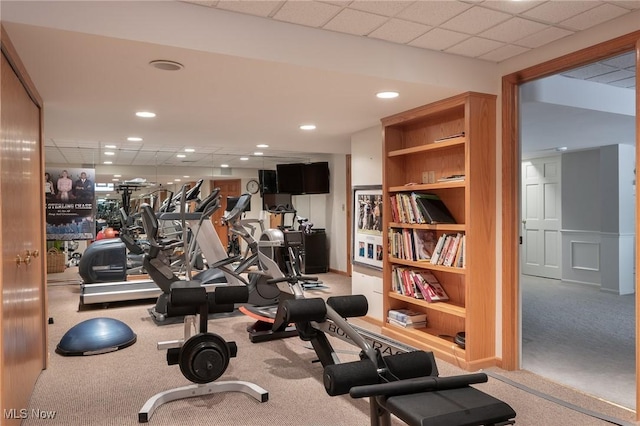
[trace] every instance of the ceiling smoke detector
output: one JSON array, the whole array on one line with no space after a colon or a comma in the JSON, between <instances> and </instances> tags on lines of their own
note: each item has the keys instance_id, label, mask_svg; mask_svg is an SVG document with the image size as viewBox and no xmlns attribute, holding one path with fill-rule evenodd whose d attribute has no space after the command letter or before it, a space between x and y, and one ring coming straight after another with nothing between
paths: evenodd
<instances>
[{"instance_id":1,"label":"ceiling smoke detector","mask_svg":"<svg viewBox=\"0 0 640 426\"><path fill-rule=\"evenodd\" d=\"M177 62L168 60L155 60L150 62L149 61L149 65L153 67L161 70L170 71L176 71L180 70L184 68L184 65L181 64Z\"/></svg>"}]
</instances>

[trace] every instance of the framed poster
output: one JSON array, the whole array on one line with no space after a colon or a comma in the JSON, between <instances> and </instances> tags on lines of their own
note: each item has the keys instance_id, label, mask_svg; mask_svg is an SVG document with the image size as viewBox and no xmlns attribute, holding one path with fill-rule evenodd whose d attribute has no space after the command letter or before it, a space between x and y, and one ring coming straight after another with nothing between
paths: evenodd
<instances>
[{"instance_id":1,"label":"framed poster","mask_svg":"<svg viewBox=\"0 0 640 426\"><path fill-rule=\"evenodd\" d=\"M354 187L353 202L353 222L352 242L353 264L356 264L382 270L383 251L382 230L383 223L382 216L383 207L382 202L382 186L360 186Z\"/></svg>"},{"instance_id":2,"label":"framed poster","mask_svg":"<svg viewBox=\"0 0 640 426\"><path fill-rule=\"evenodd\" d=\"M44 177L46 212L46 236L47 240L69 241L74 240L91 240L95 238L95 213L96 207L94 182L95 176L95 169L87 168L69 168L65 169L51 167L46 169Z\"/></svg>"}]
</instances>

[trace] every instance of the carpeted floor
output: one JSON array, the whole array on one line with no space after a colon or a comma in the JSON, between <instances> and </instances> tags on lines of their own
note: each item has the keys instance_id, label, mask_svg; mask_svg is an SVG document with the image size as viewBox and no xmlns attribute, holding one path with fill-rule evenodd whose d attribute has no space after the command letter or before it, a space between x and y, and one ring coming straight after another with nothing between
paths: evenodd
<instances>
[{"instance_id":1,"label":"carpeted floor","mask_svg":"<svg viewBox=\"0 0 640 426\"><path fill-rule=\"evenodd\" d=\"M49 315L54 321L49 327L50 360L48 369L43 371L37 383L28 408L56 412L55 418L46 421L47 425L138 425L138 412L148 398L159 392L189 384L176 366L167 366L164 352L156 349L157 342L181 338L183 331L182 323L159 327L153 323L147 311L151 304L128 304L78 311L80 285L58 283L49 287ZM306 426L369 425L369 404L367 400L355 400L347 396L330 397L325 393L322 381L322 369L308 343L292 338L254 344L249 341L245 328L253 322L247 316L233 315L209 320L210 331L238 344L238 354L219 381L240 380L254 383L269 391L269 400L262 404L244 393L230 392L170 402L158 408L149 423L161 426L185 424L194 425L249 425L264 424ZM619 419L616 424L633 425L634 413L545 380L526 372L508 372L497 369L490 369L498 378L490 377L489 382L476 387L510 404L517 413L517 425L603 425L611 423L571 409L502 380L501 377L590 410ZM115 318L129 325L138 336L138 341L128 348L107 354L82 357L65 357L54 353L55 347L67 330L83 320L97 317ZM308 297L323 297L340 294L351 294L350 278L330 273L320 275L327 288L307 291ZM343 342L331 340L344 362L357 359L356 349ZM439 359L438 366L442 377L466 373ZM42 425L42 420L31 418L22 421L25 426ZM353 322L364 327L375 329L371 324L355 318ZM402 424L399 420L393 419L394 426Z\"/></svg>"},{"instance_id":2,"label":"carpeted floor","mask_svg":"<svg viewBox=\"0 0 640 426\"><path fill-rule=\"evenodd\" d=\"M631 409L635 408L636 379L635 372L635 295L617 295L600 291L594 287L523 275L521 280L522 296L522 364L523 368L547 378Z\"/></svg>"}]
</instances>

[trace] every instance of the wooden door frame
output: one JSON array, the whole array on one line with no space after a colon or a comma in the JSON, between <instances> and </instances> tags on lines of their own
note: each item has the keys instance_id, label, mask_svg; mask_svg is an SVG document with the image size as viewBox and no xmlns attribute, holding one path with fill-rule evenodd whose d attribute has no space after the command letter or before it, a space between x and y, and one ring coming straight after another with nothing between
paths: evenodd
<instances>
[{"instance_id":1,"label":"wooden door frame","mask_svg":"<svg viewBox=\"0 0 640 426\"><path fill-rule=\"evenodd\" d=\"M519 369L520 355L519 259L520 189L520 164L518 92L519 86L527 82L556 74L563 71L634 50L636 54L636 148L640 147L640 93L638 89L640 78L638 74L640 67L640 30L631 33L504 76L502 78L502 261L502 368L509 370ZM637 345L640 340L640 322L636 314L636 377L640 377L640 352ZM636 380L636 418L639 418L640 394L638 387L640 380ZM640 260L639 243L636 235L636 266ZM636 274L636 305L640 306L640 294L637 290L638 279ZM636 149L636 163L640 165L640 149ZM640 211L640 198L636 198L636 211ZM636 216L636 229L640 229L638 216Z\"/></svg>"}]
</instances>

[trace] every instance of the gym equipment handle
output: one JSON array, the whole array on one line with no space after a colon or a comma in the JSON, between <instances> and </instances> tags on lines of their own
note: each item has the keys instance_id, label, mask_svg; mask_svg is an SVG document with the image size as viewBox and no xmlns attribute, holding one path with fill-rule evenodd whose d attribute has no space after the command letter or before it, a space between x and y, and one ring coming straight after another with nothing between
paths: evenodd
<instances>
[{"instance_id":1,"label":"gym equipment handle","mask_svg":"<svg viewBox=\"0 0 640 426\"><path fill-rule=\"evenodd\" d=\"M397 381L380 384L376 384L352 387L349 392L350 396L354 398L358 398L376 396L388 396L403 395L430 391L460 388L472 384L488 382L488 376L484 373L476 373L472 374L447 377L427 377Z\"/></svg>"},{"instance_id":2,"label":"gym equipment handle","mask_svg":"<svg viewBox=\"0 0 640 426\"><path fill-rule=\"evenodd\" d=\"M282 282L289 282L293 284L294 284L299 281L317 281L318 277L299 275L295 276L287 276L274 278L267 280L268 285L269 284L276 284Z\"/></svg>"}]
</instances>

